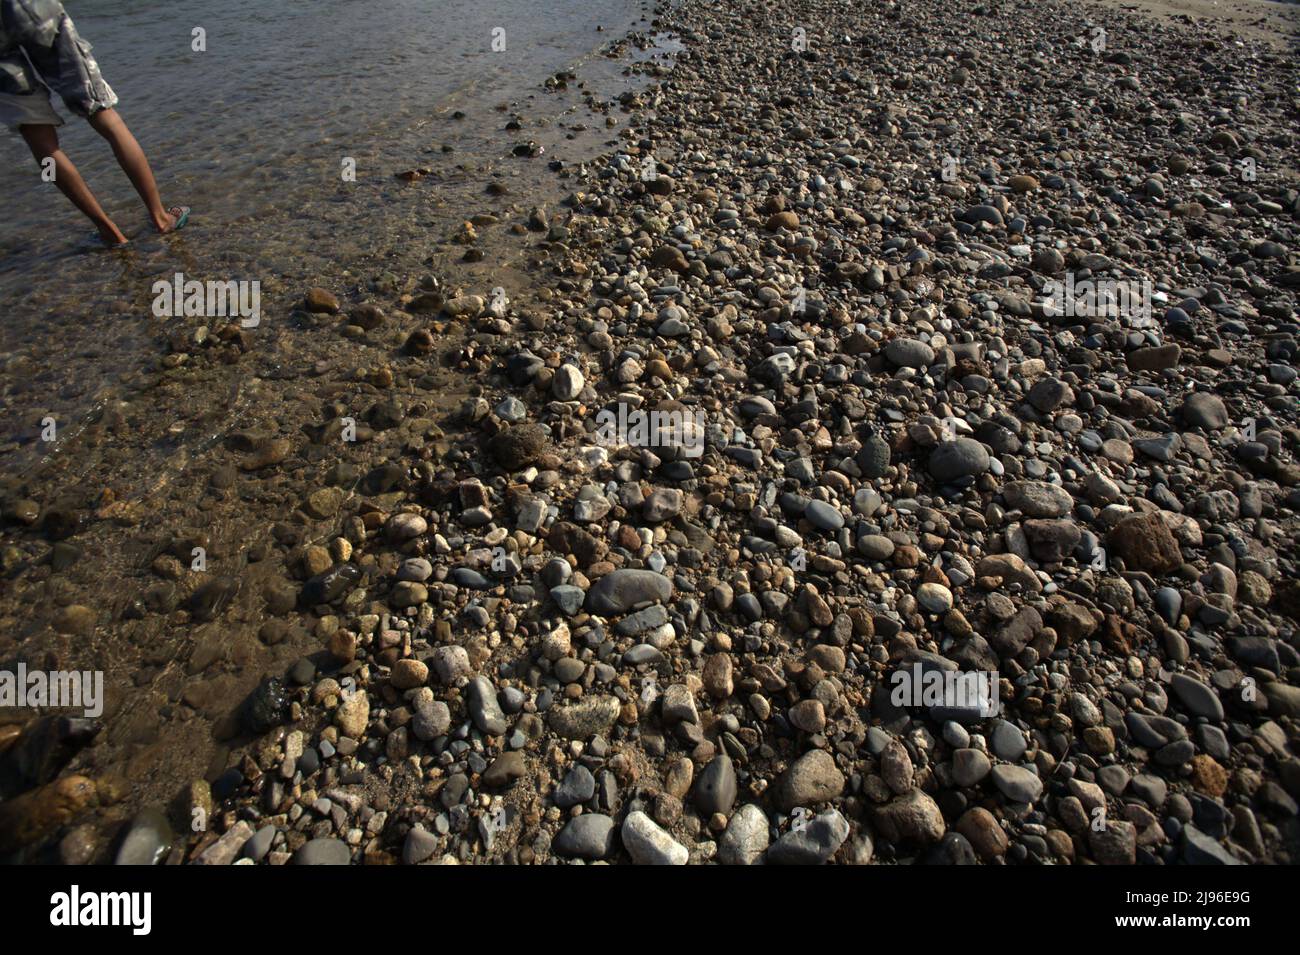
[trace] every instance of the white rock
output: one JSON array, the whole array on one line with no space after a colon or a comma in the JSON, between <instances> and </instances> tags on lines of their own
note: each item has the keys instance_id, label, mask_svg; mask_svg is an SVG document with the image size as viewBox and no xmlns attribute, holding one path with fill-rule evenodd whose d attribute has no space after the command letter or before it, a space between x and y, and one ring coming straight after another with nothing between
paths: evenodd
<instances>
[{"instance_id":1,"label":"white rock","mask_svg":"<svg viewBox=\"0 0 1300 955\"><path fill-rule=\"evenodd\" d=\"M949 589L940 584L928 582L920 585L916 594L917 601L928 613L941 614L951 610L953 605L953 595Z\"/></svg>"},{"instance_id":2,"label":"white rock","mask_svg":"<svg viewBox=\"0 0 1300 955\"><path fill-rule=\"evenodd\" d=\"M582 391L585 385L585 379L581 371L575 366L568 364L564 364L557 369L552 382L552 390L556 398L562 401L568 401L576 399Z\"/></svg>"},{"instance_id":3,"label":"white rock","mask_svg":"<svg viewBox=\"0 0 1300 955\"><path fill-rule=\"evenodd\" d=\"M689 855L688 850L674 839L643 812L637 811L629 814L624 821L621 832L623 844L635 862L641 865L686 865Z\"/></svg>"},{"instance_id":4,"label":"white rock","mask_svg":"<svg viewBox=\"0 0 1300 955\"><path fill-rule=\"evenodd\" d=\"M443 685L453 684L458 678L470 676L471 668L468 654L464 647L458 646L444 646L435 650L432 659L433 668Z\"/></svg>"},{"instance_id":5,"label":"white rock","mask_svg":"<svg viewBox=\"0 0 1300 955\"><path fill-rule=\"evenodd\" d=\"M722 864L733 865L751 865L759 863L769 844L770 837L767 819L762 809L754 804L746 804L733 815L719 843L719 859Z\"/></svg>"}]
</instances>

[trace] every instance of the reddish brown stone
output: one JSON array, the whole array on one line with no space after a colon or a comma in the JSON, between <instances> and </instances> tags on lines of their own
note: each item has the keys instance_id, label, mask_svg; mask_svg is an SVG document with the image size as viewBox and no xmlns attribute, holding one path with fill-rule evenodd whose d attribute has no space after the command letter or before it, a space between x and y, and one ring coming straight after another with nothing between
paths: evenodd
<instances>
[{"instance_id":1,"label":"reddish brown stone","mask_svg":"<svg viewBox=\"0 0 1300 955\"><path fill-rule=\"evenodd\" d=\"M1180 548L1167 524L1155 513L1129 516L1113 528L1108 536L1108 546L1114 555L1122 558L1128 570L1141 570L1153 573L1164 573L1174 570L1182 564L1183 560Z\"/></svg>"}]
</instances>

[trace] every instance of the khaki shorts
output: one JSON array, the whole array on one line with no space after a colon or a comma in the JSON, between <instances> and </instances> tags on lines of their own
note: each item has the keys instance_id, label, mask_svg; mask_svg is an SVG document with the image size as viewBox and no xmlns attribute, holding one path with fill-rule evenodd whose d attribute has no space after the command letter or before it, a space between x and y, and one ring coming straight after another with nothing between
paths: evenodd
<instances>
[{"instance_id":1,"label":"khaki shorts","mask_svg":"<svg viewBox=\"0 0 1300 955\"><path fill-rule=\"evenodd\" d=\"M64 125L64 120L54 109L48 93L43 90L27 94L14 94L0 93L0 122L12 129L16 129L22 125L44 125L59 126Z\"/></svg>"}]
</instances>

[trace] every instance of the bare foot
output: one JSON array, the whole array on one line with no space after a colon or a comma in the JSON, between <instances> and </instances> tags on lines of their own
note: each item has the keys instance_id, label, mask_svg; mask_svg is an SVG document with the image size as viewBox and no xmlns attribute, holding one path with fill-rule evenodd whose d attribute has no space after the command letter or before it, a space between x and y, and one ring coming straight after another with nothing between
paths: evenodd
<instances>
[{"instance_id":1,"label":"bare foot","mask_svg":"<svg viewBox=\"0 0 1300 955\"><path fill-rule=\"evenodd\" d=\"M128 239L115 225L110 228L101 228L98 230L100 239L107 248L116 248L128 244Z\"/></svg>"}]
</instances>

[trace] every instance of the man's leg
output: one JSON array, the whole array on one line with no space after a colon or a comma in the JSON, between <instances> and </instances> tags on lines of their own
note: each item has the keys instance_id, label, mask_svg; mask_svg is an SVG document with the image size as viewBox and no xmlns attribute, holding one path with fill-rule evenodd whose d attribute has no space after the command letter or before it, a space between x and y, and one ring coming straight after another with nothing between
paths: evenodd
<instances>
[{"instance_id":1,"label":"man's leg","mask_svg":"<svg viewBox=\"0 0 1300 955\"><path fill-rule=\"evenodd\" d=\"M21 134L39 164L48 158L53 158L55 165L55 184L83 214L92 220L104 242L111 246L124 243L128 240L104 211L70 159L60 148L55 127L51 125L24 124L19 127Z\"/></svg>"},{"instance_id":2,"label":"man's leg","mask_svg":"<svg viewBox=\"0 0 1300 955\"><path fill-rule=\"evenodd\" d=\"M163 205L151 169L142 149L114 108L97 110L87 118L90 125L109 142L120 166L126 173L144 203L155 226L161 232L168 232L174 227L175 219Z\"/></svg>"}]
</instances>

